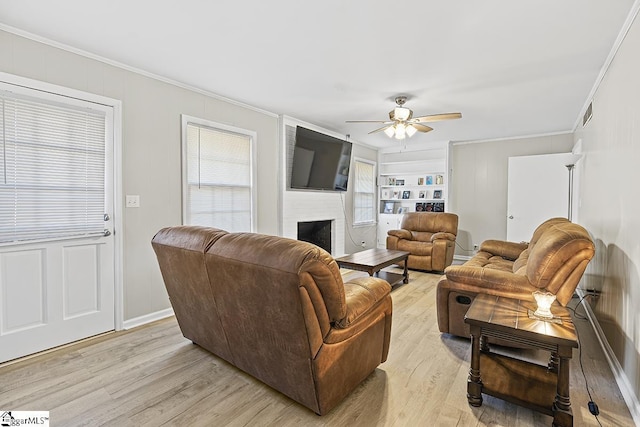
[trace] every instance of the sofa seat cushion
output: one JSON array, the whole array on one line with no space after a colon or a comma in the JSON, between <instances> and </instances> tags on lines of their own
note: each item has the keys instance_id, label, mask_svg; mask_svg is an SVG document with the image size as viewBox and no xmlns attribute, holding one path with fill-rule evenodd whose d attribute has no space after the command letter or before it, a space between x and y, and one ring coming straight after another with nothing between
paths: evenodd
<instances>
[{"instance_id":1,"label":"sofa seat cushion","mask_svg":"<svg viewBox=\"0 0 640 427\"><path fill-rule=\"evenodd\" d=\"M418 241L408 240L399 240L397 246L397 250L410 252L412 255L423 256L430 256L432 252L433 246L432 244Z\"/></svg>"},{"instance_id":2,"label":"sofa seat cushion","mask_svg":"<svg viewBox=\"0 0 640 427\"><path fill-rule=\"evenodd\" d=\"M465 266L472 267L480 267L490 269L494 269L503 271L507 271L511 272L513 268L513 262L505 259L499 256L496 256L488 252L480 251L476 255L466 262L465 261Z\"/></svg>"},{"instance_id":3,"label":"sofa seat cushion","mask_svg":"<svg viewBox=\"0 0 640 427\"><path fill-rule=\"evenodd\" d=\"M345 297L347 309L346 316L335 324L340 328L346 328L363 316L368 311L391 292L391 286L386 282L380 279L373 277L362 277L353 279L349 282L344 283Z\"/></svg>"},{"instance_id":4,"label":"sofa seat cushion","mask_svg":"<svg viewBox=\"0 0 640 427\"><path fill-rule=\"evenodd\" d=\"M434 233L425 231L411 231L412 236L412 240L418 241L419 242L431 242Z\"/></svg>"}]
</instances>

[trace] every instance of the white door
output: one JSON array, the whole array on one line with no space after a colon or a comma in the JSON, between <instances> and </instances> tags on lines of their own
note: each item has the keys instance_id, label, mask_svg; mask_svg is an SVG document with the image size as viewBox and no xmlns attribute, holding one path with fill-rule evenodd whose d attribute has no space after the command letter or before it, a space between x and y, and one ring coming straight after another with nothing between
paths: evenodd
<instances>
[{"instance_id":1,"label":"white door","mask_svg":"<svg viewBox=\"0 0 640 427\"><path fill-rule=\"evenodd\" d=\"M557 154L510 157L508 167L507 240L516 242L528 241L536 227L545 220L554 217L568 217L569 172L566 166L570 161L572 153L561 153Z\"/></svg>"},{"instance_id":2,"label":"white door","mask_svg":"<svg viewBox=\"0 0 640 427\"><path fill-rule=\"evenodd\" d=\"M113 183L113 108L12 87L1 83L4 115L1 165L0 197L0 363L115 329L114 290ZM65 118L68 111L78 116L94 114L97 118L79 126L74 117ZM82 133L92 126L97 129L97 136ZM63 123L48 124L58 116L64 116ZM8 111L13 96L17 111ZM80 141L68 136L83 134ZM36 129L23 129L35 122ZM23 118L10 123L14 116Z\"/></svg>"}]
</instances>

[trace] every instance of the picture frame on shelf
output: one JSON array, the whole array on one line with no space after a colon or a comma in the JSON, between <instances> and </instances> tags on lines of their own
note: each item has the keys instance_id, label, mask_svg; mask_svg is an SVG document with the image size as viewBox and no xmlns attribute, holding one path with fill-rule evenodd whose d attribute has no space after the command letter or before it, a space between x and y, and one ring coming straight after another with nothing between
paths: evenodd
<instances>
[{"instance_id":1,"label":"picture frame on shelf","mask_svg":"<svg viewBox=\"0 0 640 427\"><path fill-rule=\"evenodd\" d=\"M433 211L436 212L444 212L444 202L437 202L433 203Z\"/></svg>"},{"instance_id":2,"label":"picture frame on shelf","mask_svg":"<svg viewBox=\"0 0 640 427\"><path fill-rule=\"evenodd\" d=\"M424 205L426 204L420 203L416 203L416 212L420 212L424 211Z\"/></svg>"},{"instance_id":3,"label":"picture frame on shelf","mask_svg":"<svg viewBox=\"0 0 640 427\"><path fill-rule=\"evenodd\" d=\"M403 179L397 179L395 180L396 184L397 185L401 186L405 185L405 180Z\"/></svg>"},{"instance_id":4,"label":"picture frame on shelf","mask_svg":"<svg viewBox=\"0 0 640 427\"><path fill-rule=\"evenodd\" d=\"M390 214L394 213L395 203L393 202L385 202L384 205L383 213Z\"/></svg>"},{"instance_id":5,"label":"picture frame on shelf","mask_svg":"<svg viewBox=\"0 0 640 427\"><path fill-rule=\"evenodd\" d=\"M402 192L402 199L410 199L411 197L411 191L407 190L406 190Z\"/></svg>"},{"instance_id":6,"label":"picture frame on shelf","mask_svg":"<svg viewBox=\"0 0 640 427\"><path fill-rule=\"evenodd\" d=\"M381 194L381 198L383 199L387 199L391 198L391 190L387 189L382 189Z\"/></svg>"},{"instance_id":7,"label":"picture frame on shelf","mask_svg":"<svg viewBox=\"0 0 640 427\"><path fill-rule=\"evenodd\" d=\"M419 177L418 180L418 185L424 185L424 179L423 177Z\"/></svg>"},{"instance_id":8,"label":"picture frame on shelf","mask_svg":"<svg viewBox=\"0 0 640 427\"><path fill-rule=\"evenodd\" d=\"M388 185L396 185L396 178L394 177L388 177Z\"/></svg>"},{"instance_id":9,"label":"picture frame on shelf","mask_svg":"<svg viewBox=\"0 0 640 427\"><path fill-rule=\"evenodd\" d=\"M442 190L434 190L433 194L433 198L436 199L441 199L442 197Z\"/></svg>"},{"instance_id":10,"label":"picture frame on shelf","mask_svg":"<svg viewBox=\"0 0 640 427\"><path fill-rule=\"evenodd\" d=\"M433 212L434 210L434 203L426 203L424 209L424 211L429 212Z\"/></svg>"},{"instance_id":11,"label":"picture frame on shelf","mask_svg":"<svg viewBox=\"0 0 640 427\"><path fill-rule=\"evenodd\" d=\"M423 190L419 191L419 193L418 198L422 199L426 198L426 193L428 193L424 190Z\"/></svg>"},{"instance_id":12,"label":"picture frame on shelf","mask_svg":"<svg viewBox=\"0 0 640 427\"><path fill-rule=\"evenodd\" d=\"M391 198L396 199L400 199L400 197L401 195L399 190L394 190L393 193L393 197Z\"/></svg>"},{"instance_id":13,"label":"picture frame on shelf","mask_svg":"<svg viewBox=\"0 0 640 427\"><path fill-rule=\"evenodd\" d=\"M404 207L399 207L397 210L397 214L402 214L406 213L406 208Z\"/></svg>"},{"instance_id":14,"label":"picture frame on shelf","mask_svg":"<svg viewBox=\"0 0 640 427\"><path fill-rule=\"evenodd\" d=\"M435 178L435 184L438 185L442 185L444 183L443 176L444 175L436 175Z\"/></svg>"},{"instance_id":15,"label":"picture frame on shelf","mask_svg":"<svg viewBox=\"0 0 640 427\"><path fill-rule=\"evenodd\" d=\"M425 179L426 185L433 185L433 176L431 175L427 175Z\"/></svg>"}]
</instances>

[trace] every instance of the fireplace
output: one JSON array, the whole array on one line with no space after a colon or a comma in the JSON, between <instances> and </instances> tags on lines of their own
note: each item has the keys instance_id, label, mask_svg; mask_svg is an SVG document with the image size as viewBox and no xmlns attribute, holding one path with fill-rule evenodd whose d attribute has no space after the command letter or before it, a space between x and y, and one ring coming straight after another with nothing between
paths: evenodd
<instances>
[{"instance_id":1,"label":"fireplace","mask_svg":"<svg viewBox=\"0 0 640 427\"><path fill-rule=\"evenodd\" d=\"M331 243L332 238L331 237L332 220L323 220L319 221L297 222L297 239L301 241L305 241L316 245L331 253L332 246Z\"/></svg>"}]
</instances>

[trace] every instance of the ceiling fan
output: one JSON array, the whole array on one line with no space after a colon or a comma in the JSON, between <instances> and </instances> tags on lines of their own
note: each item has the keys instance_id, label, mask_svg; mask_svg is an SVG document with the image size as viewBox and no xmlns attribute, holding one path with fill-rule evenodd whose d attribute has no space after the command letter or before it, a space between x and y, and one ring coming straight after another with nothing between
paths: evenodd
<instances>
[{"instance_id":1,"label":"ceiling fan","mask_svg":"<svg viewBox=\"0 0 640 427\"><path fill-rule=\"evenodd\" d=\"M385 125L368 133L371 134L383 131L390 137L394 137L397 139L405 139L407 136L412 137L417 131L425 133L434 129L422 123L454 119L458 119L462 117L462 113L447 113L430 115L417 117L413 118L413 110L403 106L407 100L407 96L398 96L394 99L397 105L393 110L389 112L389 120L349 120L345 123L382 123Z\"/></svg>"}]
</instances>

